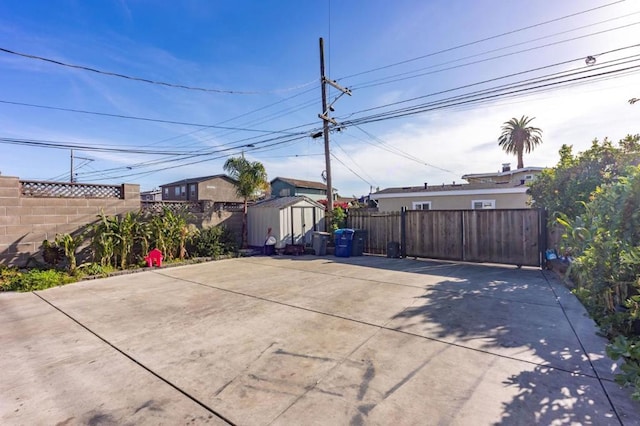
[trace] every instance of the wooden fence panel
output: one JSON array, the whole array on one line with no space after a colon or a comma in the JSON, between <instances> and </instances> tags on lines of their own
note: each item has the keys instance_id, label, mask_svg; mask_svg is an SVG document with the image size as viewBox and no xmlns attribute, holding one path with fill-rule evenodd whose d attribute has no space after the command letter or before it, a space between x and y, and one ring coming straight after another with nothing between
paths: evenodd
<instances>
[{"instance_id":1,"label":"wooden fence panel","mask_svg":"<svg viewBox=\"0 0 640 426\"><path fill-rule=\"evenodd\" d=\"M367 230L364 252L374 254L386 254L387 243L391 241L402 242L401 217L405 215L405 226L404 251L407 256L440 259L511 264L527 266L540 266L540 244L544 244L545 238L540 234L547 231L544 225L545 217L538 209L501 210L413 211L383 213L365 212L350 212L347 223L348 228Z\"/></svg>"},{"instance_id":2,"label":"wooden fence panel","mask_svg":"<svg viewBox=\"0 0 640 426\"><path fill-rule=\"evenodd\" d=\"M400 242L400 212L381 213L375 212L360 212L350 211L347 221L347 227L355 229L362 229L367 231L364 247L364 252L374 254L387 254L387 243L391 241Z\"/></svg>"},{"instance_id":3,"label":"wooden fence panel","mask_svg":"<svg viewBox=\"0 0 640 426\"><path fill-rule=\"evenodd\" d=\"M464 240L464 261L485 262L535 266L540 266L539 240L540 236L540 214L538 210L530 209L520 210L471 210L463 212Z\"/></svg>"},{"instance_id":4,"label":"wooden fence panel","mask_svg":"<svg viewBox=\"0 0 640 426\"><path fill-rule=\"evenodd\" d=\"M435 210L429 211L415 210L417 211L406 211L406 256L421 257L455 260L462 260L463 253L462 236L462 225L462 211L441 211Z\"/></svg>"}]
</instances>

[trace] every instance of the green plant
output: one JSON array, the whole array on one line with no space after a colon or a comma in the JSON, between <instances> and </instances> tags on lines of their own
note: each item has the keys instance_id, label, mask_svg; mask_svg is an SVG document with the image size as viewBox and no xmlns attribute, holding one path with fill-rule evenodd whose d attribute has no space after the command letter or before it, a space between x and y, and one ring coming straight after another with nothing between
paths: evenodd
<instances>
[{"instance_id":1,"label":"green plant","mask_svg":"<svg viewBox=\"0 0 640 426\"><path fill-rule=\"evenodd\" d=\"M622 358L625 362L621 366L622 373L615 375L615 381L622 386L629 386L633 388L632 398L640 401L640 339L629 339L623 336L618 336L612 343L607 346L606 351L608 356L615 360Z\"/></svg>"},{"instance_id":2,"label":"green plant","mask_svg":"<svg viewBox=\"0 0 640 426\"><path fill-rule=\"evenodd\" d=\"M226 254L235 252L237 250L235 234L223 225L203 229L194 234L190 240L190 244L192 248L192 252L195 256L212 257L217 257Z\"/></svg>"},{"instance_id":3,"label":"green plant","mask_svg":"<svg viewBox=\"0 0 640 426\"><path fill-rule=\"evenodd\" d=\"M248 201L255 198L261 191L268 188L267 174L263 164L257 161L253 162L248 161L243 157L230 157L224 164L223 168L230 176L234 181L237 195L243 198L243 214L242 237L242 248L248 247L247 218Z\"/></svg>"},{"instance_id":4,"label":"green plant","mask_svg":"<svg viewBox=\"0 0 640 426\"><path fill-rule=\"evenodd\" d=\"M20 273L17 269L12 267L8 267L4 265L0 265L0 291L11 291L12 282L16 277L20 275Z\"/></svg>"},{"instance_id":5,"label":"green plant","mask_svg":"<svg viewBox=\"0 0 640 426\"><path fill-rule=\"evenodd\" d=\"M338 206L333 208L333 213L331 216L331 231L332 233L336 230L344 227L346 222L346 212L342 207Z\"/></svg>"},{"instance_id":6,"label":"green plant","mask_svg":"<svg viewBox=\"0 0 640 426\"><path fill-rule=\"evenodd\" d=\"M114 267L110 265L102 265L102 264L94 262L81 265L77 268L76 272L76 276L80 277L89 276L98 276L105 277L109 275L110 273L115 271Z\"/></svg>"},{"instance_id":7,"label":"green plant","mask_svg":"<svg viewBox=\"0 0 640 426\"><path fill-rule=\"evenodd\" d=\"M530 186L528 192L531 196L535 207L545 208L550 212L562 212L572 220L584 212L585 203L589 202L595 191L601 186L615 183L620 176L626 176L627 166L637 166L640 161L640 135L629 135L619 141L617 147L607 139L601 142L596 139L588 150L573 155L571 146L563 145L559 151L560 159L555 167L543 170Z\"/></svg>"},{"instance_id":8,"label":"green plant","mask_svg":"<svg viewBox=\"0 0 640 426\"><path fill-rule=\"evenodd\" d=\"M187 254L186 246L190 236L194 232L192 227L188 223L191 214L185 208L175 211L165 205L160 215L156 215L151 218L149 225L149 247L153 246L161 251L168 262L175 258L184 259Z\"/></svg>"},{"instance_id":9,"label":"green plant","mask_svg":"<svg viewBox=\"0 0 640 426\"><path fill-rule=\"evenodd\" d=\"M55 245L62 249L68 262L68 267L69 273L73 274L76 268L77 263L76 256L76 251L82 243L84 238L83 235L79 235L73 236L69 234L57 234L55 240Z\"/></svg>"},{"instance_id":10,"label":"green plant","mask_svg":"<svg viewBox=\"0 0 640 426\"><path fill-rule=\"evenodd\" d=\"M62 249L54 242L53 243L45 239L42 244L42 255L45 262L50 265L54 266L58 264L64 258L64 253Z\"/></svg>"},{"instance_id":11,"label":"green plant","mask_svg":"<svg viewBox=\"0 0 640 426\"><path fill-rule=\"evenodd\" d=\"M9 285L4 289L8 291L16 291L23 292L41 290L70 283L76 281L77 279L62 271L52 269L44 270L33 269L23 273L19 273L15 275L9 280Z\"/></svg>"}]
</instances>

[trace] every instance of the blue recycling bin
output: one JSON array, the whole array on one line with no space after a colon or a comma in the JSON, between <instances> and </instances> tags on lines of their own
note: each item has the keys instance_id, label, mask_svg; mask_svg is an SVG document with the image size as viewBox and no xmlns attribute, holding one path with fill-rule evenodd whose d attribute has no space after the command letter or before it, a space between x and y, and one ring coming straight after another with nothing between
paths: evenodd
<instances>
[{"instance_id":1,"label":"blue recycling bin","mask_svg":"<svg viewBox=\"0 0 640 426\"><path fill-rule=\"evenodd\" d=\"M355 233L353 229L339 229L334 232L335 250L335 257L350 257L352 249L353 237Z\"/></svg>"}]
</instances>

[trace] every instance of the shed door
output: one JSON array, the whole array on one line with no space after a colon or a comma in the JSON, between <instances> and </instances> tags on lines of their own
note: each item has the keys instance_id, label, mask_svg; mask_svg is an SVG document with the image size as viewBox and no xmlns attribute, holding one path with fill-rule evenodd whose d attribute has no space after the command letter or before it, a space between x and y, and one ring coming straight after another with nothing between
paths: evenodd
<instances>
[{"instance_id":1,"label":"shed door","mask_svg":"<svg viewBox=\"0 0 640 426\"><path fill-rule=\"evenodd\" d=\"M314 214L315 207L292 207L292 220L293 230L292 234L294 237L295 244L311 244L312 235L315 229Z\"/></svg>"}]
</instances>

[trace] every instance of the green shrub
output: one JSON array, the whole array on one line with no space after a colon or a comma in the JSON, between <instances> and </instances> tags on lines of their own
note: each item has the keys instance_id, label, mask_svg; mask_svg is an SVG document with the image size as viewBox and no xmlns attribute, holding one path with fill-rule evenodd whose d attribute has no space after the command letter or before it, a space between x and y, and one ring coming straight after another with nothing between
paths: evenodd
<instances>
[{"instance_id":1,"label":"green shrub","mask_svg":"<svg viewBox=\"0 0 640 426\"><path fill-rule=\"evenodd\" d=\"M205 257L217 257L237 251L236 237L227 227L223 225L213 227L207 228L198 231L191 239L191 252L194 256Z\"/></svg>"},{"instance_id":2,"label":"green shrub","mask_svg":"<svg viewBox=\"0 0 640 426\"><path fill-rule=\"evenodd\" d=\"M105 277L116 270L113 266L109 265L103 265L93 262L95 263L90 263L84 264L77 268L75 275L79 277L90 276L98 276Z\"/></svg>"},{"instance_id":3,"label":"green shrub","mask_svg":"<svg viewBox=\"0 0 640 426\"><path fill-rule=\"evenodd\" d=\"M628 386L633 388L632 398L640 401L640 339L628 339L623 336L618 336L607 348L607 354L614 360L622 358L625 362L621 367L622 373L615 376L615 381L622 386Z\"/></svg>"},{"instance_id":4,"label":"green shrub","mask_svg":"<svg viewBox=\"0 0 640 426\"><path fill-rule=\"evenodd\" d=\"M19 272L10 278L7 286L3 289L6 291L15 291L24 292L37 290L41 290L66 284L77 281L75 277L70 276L64 272L52 269L44 270L33 269L23 273Z\"/></svg>"},{"instance_id":5,"label":"green shrub","mask_svg":"<svg viewBox=\"0 0 640 426\"><path fill-rule=\"evenodd\" d=\"M0 265L0 291L10 291L11 289L12 281L21 274L16 268L12 268L4 266L5 265Z\"/></svg>"}]
</instances>

